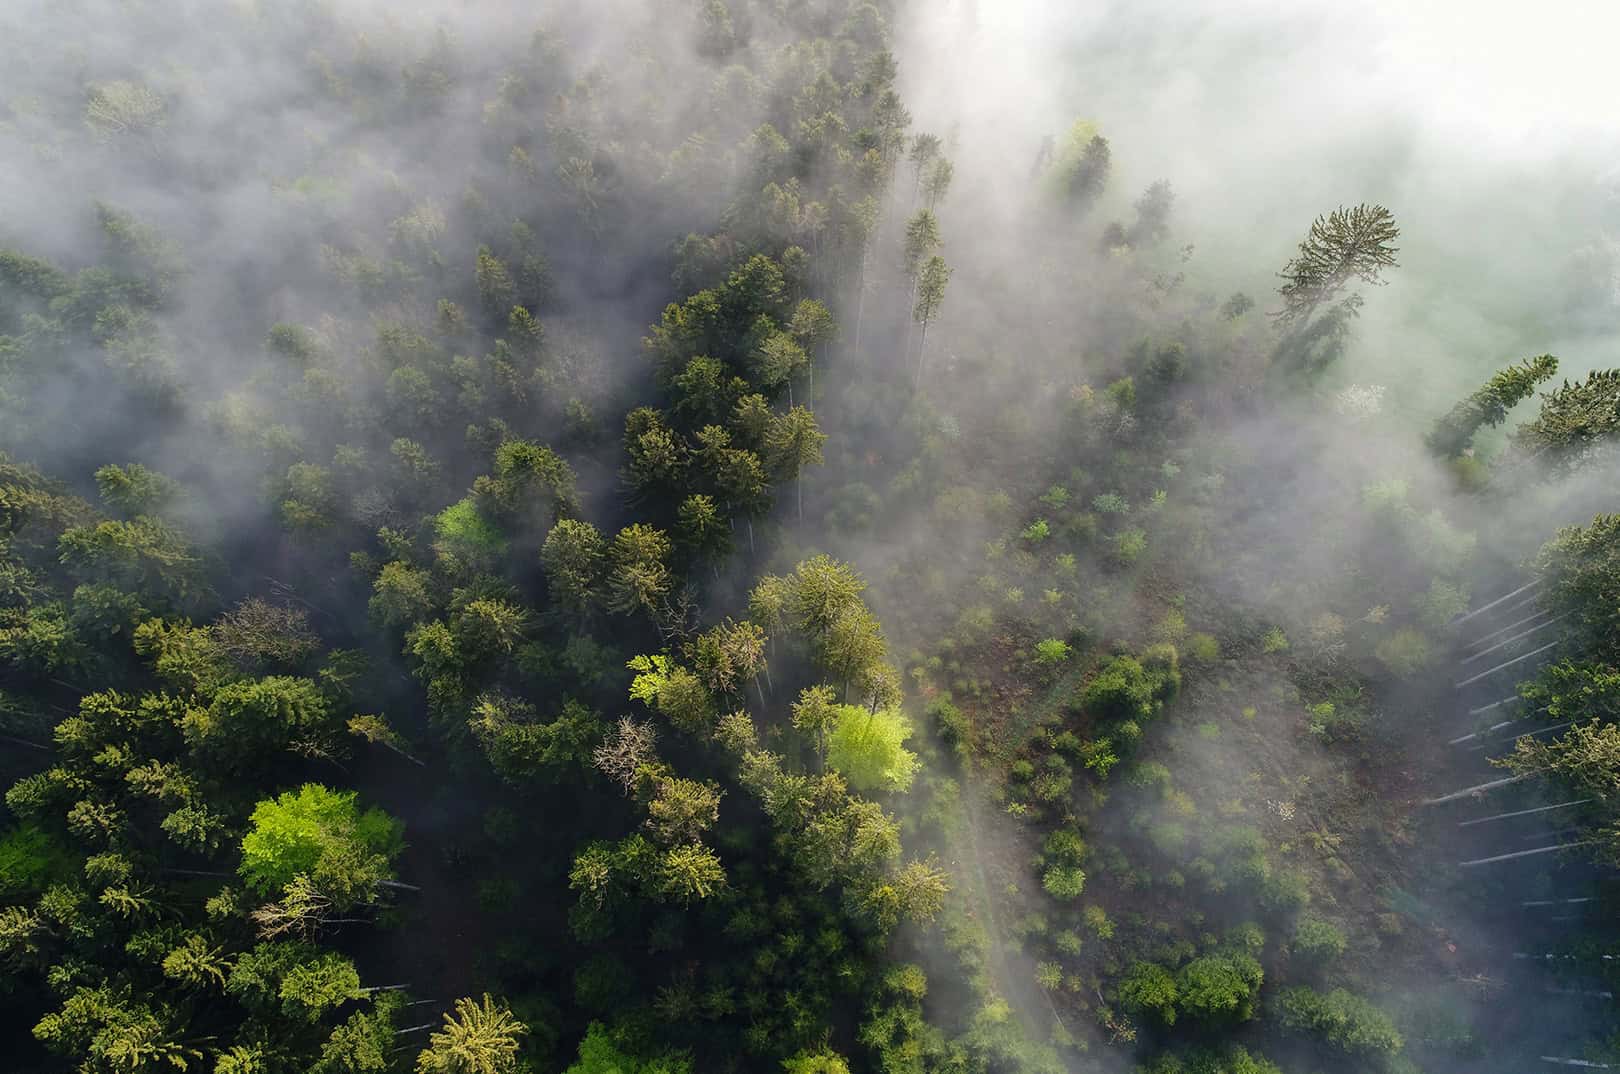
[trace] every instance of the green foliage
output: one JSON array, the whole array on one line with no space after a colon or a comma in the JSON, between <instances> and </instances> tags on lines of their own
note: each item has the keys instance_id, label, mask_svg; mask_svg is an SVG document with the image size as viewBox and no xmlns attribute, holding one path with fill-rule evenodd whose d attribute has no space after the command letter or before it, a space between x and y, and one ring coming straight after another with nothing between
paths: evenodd
<instances>
[{"instance_id":1,"label":"green foliage","mask_svg":"<svg viewBox=\"0 0 1620 1074\"><path fill-rule=\"evenodd\" d=\"M471 565L484 563L501 554L506 547L506 539L497 527L482 516L474 499L468 496L442 511L434 518L435 549L440 555L453 563Z\"/></svg>"},{"instance_id":2,"label":"green foliage","mask_svg":"<svg viewBox=\"0 0 1620 1074\"><path fill-rule=\"evenodd\" d=\"M913 730L909 721L897 708L869 711L858 706L837 705L835 722L828 736L827 762L845 776L851 785L859 790L902 792L909 788L920 765L916 756L902 746Z\"/></svg>"},{"instance_id":3,"label":"green foliage","mask_svg":"<svg viewBox=\"0 0 1620 1074\"><path fill-rule=\"evenodd\" d=\"M1065 642L1059 639L1046 639L1037 643L1035 650L1035 659L1037 664L1048 667L1053 667L1063 663L1070 657L1070 646Z\"/></svg>"},{"instance_id":4,"label":"green foliage","mask_svg":"<svg viewBox=\"0 0 1620 1074\"><path fill-rule=\"evenodd\" d=\"M669 1053L650 1059L642 1059L625 1047L620 1035L611 1032L601 1022L592 1022L579 1046L577 1061L566 1069L565 1074L691 1074L692 1066L689 1060L677 1053ZM419 1071L419 1074L441 1074L439 1070ZM809 1071L825 1069L812 1066ZM505 1074L499 1070L491 1074ZM798 1069L792 1074L803 1074Z\"/></svg>"},{"instance_id":5,"label":"green foliage","mask_svg":"<svg viewBox=\"0 0 1620 1074\"><path fill-rule=\"evenodd\" d=\"M1355 1054L1391 1055L1399 1051L1404 1043L1402 1037L1386 1014L1367 1000L1343 989L1322 993L1303 987L1289 987L1278 992L1275 1001L1276 1016L1281 1027L1293 1032L1312 1034L1344 1052Z\"/></svg>"},{"instance_id":6,"label":"green foliage","mask_svg":"<svg viewBox=\"0 0 1620 1074\"><path fill-rule=\"evenodd\" d=\"M1175 1024L1181 995L1176 976L1159 964L1147 961L1133 962L1120 980L1117 989L1120 1005L1131 1013L1155 1015L1167 1025Z\"/></svg>"},{"instance_id":7,"label":"green foliage","mask_svg":"<svg viewBox=\"0 0 1620 1074\"><path fill-rule=\"evenodd\" d=\"M1587 526L1560 529L1555 537L1544 545L1536 559L1536 566L1547 582L1546 598L1551 605L1572 615L1587 647L1620 663L1620 515L1599 515Z\"/></svg>"},{"instance_id":8,"label":"green foliage","mask_svg":"<svg viewBox=\"0 0 1620 1074\"><path fill-rule=\"evenodd\" d=\"M1144 722L1154 717L1180 687L1180 676L1175 648L1168 646L1156 646L1144 652L1141 659L1127 655L1115 656L1085 685L1078 699L1082 708L1100 719Z\"/></svg>"},{"instance_id":9,"label":"green foliage","mask_svg":"<svg viewBox=\"0 0 1620 1074\"><path fill-rule=\"evenodd\" d=\"M1432 647L1427 637L1416 628L1404 627L1383 639L1375 647L1375 654L1381 663L1397 678L1411 678L1426 669L1432 662Z\"/></svg>"},{"instance_id":10,"label":"green foliage","mask_svg":"<svg viewBox=\"0 0 1620 1074\"><path fill-rule=\"evenodd\" d=\"M249 829L242 841L242 859L238 870L248 886L263 895L276 893L298 875L307 876L322 893L341 905L372 901L381 882L391 879L390 861L401 849L401 825L379 809L359 810L356 792L337 792L316 784L306 784L298 790L258 804L251 815Z\"/></svg>"},{"instance_id":11,"label":"green foliage","mask_svg":"<svg viewBox=\"0 0 1620 1074\"><path fill-rule=\"evenodd\" d=\"M1573 384L1567 381L1542 397L1542 406L1536 418L1515 430L1512 438L1514 451L1520 456L1555 472L1570 472L1603 455L1603 451L1620 432L1620 370L1591 371L1585 380Z\"/></svg>"},{"instance_id":12,"label":"green foliage","mask_svg":"<svg viewBox=\"0 0 1620 1074\"><path fill-rule=\"evenodd\" d=\"M1050 895L1061 900L1070 901L1077 899L1084 891L1086 880L1086 873L1074 865L1051 865L1045 871L1042 878L1042 886Z\"/></svg>"},{"instance_id":13,"label":"green foliage","mask_svg":"<svg viewBox=\"0 0 1620 1074\"><path fill-rule=\"evenodd\" d=\"M1253 1014L1253 1001L1263 979L1262 967L1252 956L1242 953L1204 955L1188 963L1177 972L1176 982L1180 997L1178 1001L1181 1012L1196 1019L1207 1022L1249 1019Z\"/></svg>"},{"instance_id":14,"label":"green foliage","mask_svg":"<svg viewBox=\"0 0 1620 1074\"><path fill-rule=\"evenodd\" d=\"M73 866L73 859L66 849L55 843L46 832L34 824L25 823L7 830L0 838L0 900L13 900L42 891L54 881L64 879Z\"/></svg>"},{"instance_id":15,"label":"green foliage","mask_svg":"<svg viewBox=\"0 0 1620 1074\"><path fill-rule=\"evenodd\" d=\"M1483 426L1500 426L1510 410L1533 393L1537 385L1551 377L1557 371L1558 361L1551 355L1540 355L1499 371L1481 388L1460 402L1438 421L1425 440L1430 452L1441 458L1450 458L1462 453L1469 448L1478 430Z\"/></svg>"},{"instance_id":16,"label":"green foliage","mask_svg":"<svg viewBox=\"0 0 1620 1074\"><path fill-rule=\"evenodd\" d=\"M443 1025L431 1034L427 1047L418 1054L416 1074L512 1074L521 1069L518 1055L521 1038L528 1033L528 1027L514 1016L507 1005L495 1002L487 992L479 1002L466 997L456 1000L454 1012L443 1015Z\"/></svg>"},{"instance_id":17,"label":"green foliage","mask_svg":"<svg viewBox=\"0 0 1620 1074\"><path fill-rule=\"evenodd\" d=\"M1347 947L1347 940L1342 931L1330 922L1320 918L1304 915L1296 923L1290 947L1296 955L1312 962L1326 962L1337 958L1343 954Z\"/></svg>"}]
</instances>

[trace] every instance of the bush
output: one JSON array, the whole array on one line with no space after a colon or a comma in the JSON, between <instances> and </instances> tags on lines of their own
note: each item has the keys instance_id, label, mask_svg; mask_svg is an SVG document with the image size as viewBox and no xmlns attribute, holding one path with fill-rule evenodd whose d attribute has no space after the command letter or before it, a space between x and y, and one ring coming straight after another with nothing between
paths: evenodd
<instances>
[{"instance_id":1,"label":"bush","mask_svg":"<svg viewBox=\"0 0 1620 1074\"><path fill-rule=\"evenodd\" d=\"M1280 990L1275 1000L1278 1020L1284 1028L1294 1032L1313 1034L1345 1052L1392 1054L1400 1050L1404 1042L1390 1018L1372 1003L1343 989L1336 989L1324 994L1306 987L1291 987Z\"/></svg>"},{"instance_id":2,"label":"bush","mask_svg":"<svg viewBox=\"0 0 1620 1074\"><path fill-rule=\"evenodd\" d=\"M1205 955L1190 962L1178 972L1176 982L1180 995L1179 1006L1182 1012L1204 1021L1247 1020L1253 1016L1253 999L1263 980L1263 970L1258 961L1246 953Z\"/></svg>"},{"instance_id":3,"label":"bush","mask_svg":"<svg viewBox=\"0 0 1620 1074\"><path fill-rule=\"evenodd\" d=\"M1120 1005L1128 1012L1136 1014L1155 1014L1167 1025L1173 1025L1176 1020L1180 991L1176 978L1164 966L1148 961L1136 961L1129 967L1119 983L1118 994Z\"/></svg>"},{"instance_id":4,"label":"bush","mask_svg":"<svg viewBox=\"0 0 1620 1074\"><path fill-rule=\"evenodd\" d=\"M1201 664L1212 664L1220 658L1220 646L1218 641L1213 635L1201 632L1193 634L1186 644L1190 658Z\"/></svg>"},{"instance_id":5,"label":"bush","mask_svg":"<svg viewBox=\"0 0 1620 1074\"><path fill-rule=\"evenodd\" d=\"M1081 691L1080 704L1088 712L1101 719L1146 721L1158 713L1181 684L1175 649L1167 644L1146 649L1140 660L1128 654L1114 657Z\"/></svg>"},{"instance_id":6,"label":"bush","mask_svg":"<svg viewBox=\"0 0 1620 1074\"><path fill-rule=\"evenodd\" d=\"M1308 884L1303 874L1293 870L1279 870L1271 873L1262 881L1260 895L1261 902L1268 909L1278 913L1286 913L1303 907L1310 901L1310 894Z\"/></svg>"},{"instance_id":7,"label":"bush","mask_svg":"<svg viewBox=\"0 0 1620 1074\"><path fill-rule=\"evenodd\" d=\"M1087 875L1077 866L1054 865L1047 868L1042 879L1042 885L1049 894L1058 899L1071 900L1079 897L1084 890Z\"/></svg>"},{"instance_id":8,"label":"bush","mask_svg":"<svg viewBox=\"0 0 1620 1074\"><path fill-rule=\"evenodd\" d=\"M1302 916L1296 925L1291 945L1294 953L1313 962L1324 963L1340 956L1346 951L1347 941L1342 931L1326 920L1312 916Z\"/></svg>"},{"instance_id":9,"label":"bush","mask_svg":"<svg viewBox=\"0 0 1620 1074\"><path fill-rule=\"evenodd\" d=\"M1086 845L1082 837L1073 829L1063 828L1052 832L1044 842L1044 853L1049 860L1058 864L1077 865L1083 860L1086 852Z\"/></svg>"},{"instance_id":10,"label":"bush","mask_svg":"<svg viewBox=\"0 0 1620 1074\"><path fill-rule=\"evenodd\" d=\"M1035 662L1042 667L1054 667L1066 661L1071 653L1070 645L1059 639L1045 639L1037 644L1035 648Z\"/></svg>"},{"instance_id":11,"label":"bush","mask_svg":"<svg viewBox=\"0 0 1620 1074\"><path fill-rule=\"evenodd\" d=\"M1422 631L1406 626L1378 643L1375 647L1375 656L1397 678L1411 678L1429 666L1433 658L1432 645Z\"/></svg>"},{"instance_id":12,"label":"bush","mask_svg":"<svg viewBox=\"0 0 1620 1074\"><path fill-rule=\"evenodd\" d=\"M968 719L948 697L942 697L932 702L925 711L933 721L937 732L944 743L952 746L967 741L971 727Z\"/></svg>"}]
</instances>

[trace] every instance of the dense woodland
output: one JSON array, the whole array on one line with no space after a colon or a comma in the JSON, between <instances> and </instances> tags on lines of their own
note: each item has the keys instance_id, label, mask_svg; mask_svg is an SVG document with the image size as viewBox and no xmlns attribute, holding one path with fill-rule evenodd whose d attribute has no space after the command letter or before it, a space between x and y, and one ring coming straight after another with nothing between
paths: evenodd
<instances>
[{"instance_id":1,"label":"dense woodland","mask_svg":"<svg viewBox=\"0 0 1620 1074\"><path fill-rule=\"evenodd\" d=\"M1551 354L1507 361L1473 393L1415 427L1338 371L1414 228L1359 189L1308 221L1270 293L1236 292L1199 266L1167 180L1118 190L1108 135L1084 119L1011 165L1021 192L1011 233L985 237L953 181L963 144L915 125L900 92L891 0L704 0L421 22L303 1L255 5L108 4L96 29L71 44L44 8L0 113L0 139L32 212L0 223L0 1023L9 1070L231 1074L796 1074L1117 1071L1217 1074L1527 1070L1544 1055L1618 1066L1613 872L1620 843L1620 369L1573 375Z\"/></svg>"}]
</instances>

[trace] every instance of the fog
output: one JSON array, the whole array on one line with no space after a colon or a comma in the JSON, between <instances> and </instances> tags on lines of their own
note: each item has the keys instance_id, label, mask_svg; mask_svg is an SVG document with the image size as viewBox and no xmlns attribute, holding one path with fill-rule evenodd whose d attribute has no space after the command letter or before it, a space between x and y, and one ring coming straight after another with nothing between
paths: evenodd
<instances>
[{"instance_id":1,"label":"fog","mask_svg":"<svg viewBox=\"0 0 1620 1074\"><path fill-rule=\"evenodd\" d=\"M1197 3L1180 0L1074 5L1012 1L929 9L900 24L903 82L920 128L950 131L957 123L972 148L961 163L992 211L1016 203L1042 137L1062 134L1075 119L1092 120L1114 146L1113 202L1122 208L1153 180L1168 179L1176 191L1177 240L1197 245L1196 268L1211 286L1266 294L1310 218L1337 205L1373 200L1389 206L1403 226L1401 268L1365 314L1362 345L1340 372L1345 381L1403 382L1390 404L1421 416L1520 350L1558 353L1572 375L1620 359L1620 121L1610 104L1620 88L1609 54L1620 16L1608 6L1561 0L1528 12L1510 5L1465 3Z\"/></svg>"},{"instance_id":2,"label":"fog","mask_svg":"<svg viewBox=\"0 0 1620 1074\"><path fill-rule=\"evenodd\" d=\"M1191 685L1146 736L1141 758L1174 766L1186 786L1098 782L1040 820L1080 824L1095 847L1142 852L1178 914L1190 861L1220 857L1217 826L1252 825L1324 877L1315 907L1359 928L1354 958L1392 1011L1432 979L1461 994L1463 971L1507 972L1488 960L1545 932L1482 907L1450 870L1454 814L1432 822L1417 801L1483 776L1484 758L1440 750L1480 698L1456 691L1451 614L1514 586L1550 530L1614 507L1614 455L1558 481L1510 470L1485 494L1422 445L1432 421L1510 361L1552 352L1563 380L1620 364L1620 11L1588 2L1351 4L1313 0L945 0L898 4L890 40L912 135L936 133L957 171L938 207L942 254L954 272L937 324L920 318L899 250L922 183L901 154L868 247L795 218L792 237L827 258L807 287L834 307L843 332L811 379L788 382L830 435L825 461L772 511L727 516L735 549L689 587L705 620L736 613L755 578L825 549L861 568L910 690L910 710L968 691L1001 733L953 808L978 840L950 845L950 869L988 918L994 979L1034 1041L1076 1033L1096 1050L1069 1070L1115 1070L1175 1037L1166 1025L1116 1054L1031 983L1045 926L1012 935L1041 891L1031 870L1047 831L1021 813L1005 765L1041 750L1064 716L1018 653L1061 637L1111 656L1221 632L1216 655L1181 658ZM103 203L156 230L138 257L179 266L148 319L50 329L0 303L44 360L17 363L15 400L0 382L0 445L91 494L96 465L140 460L191 489L183 520L207 541L244 554L238 581L250 589L262 563L299 565L313 585L358 592L341 631L366 631L365 599L379 551L414 540L490 466L488 442L515 433L555 444L578 473L583 515L610 531L650 510L627 476L624 413L671 395L642 350L666 303L721 280L737 251L784 249L753 198L801 163L755 133L766 120L805 140L812 78L848 58L797 44L785 11L821 31L878 20L860 5L456 2L161 3L157 0L36 1L0 10L0 246L83 270L108 254L95 206ZM1305 387L1268 380L1281 271L1317 215L1366 202L1387 206L1401 230L1399 264L1373 287L1342 356ZM504 397L506 310L478 310L473 265L489 248L513 268L504 303L527 302L545 328L530 377ZM1077 209L1054 190L1074 131L1107 138L1113 166L1097 202ZM325 472L332 529L363 544L288 537L281 519L303 465ZM1175 193L1166 233L1115 243L1103 238L1161 180ZM848 211L850 160L805 152L803 195ZM407 432L433 461L433 479L398 477L387 453ZM948 979L956 958L919 929L895 946ZM1571 1008L1537 1044L1556 1049L1607 1023ZM265 343L276 324L303 325L312 343L294 362ZM1385 645L1408 626L1425 647L1415 675ZM1047 514L1081 553L1042 561ZM943 1016L968 1024L979 1012L956 1008L958 980L941 987ZM724 48L707 43L715 10L739 15ZM1232 894L1216 916L1263 916L1259 900ZM1388 685L1377 697L1328 688L1338 676ZM1504 451L1511 422L1474 442L1485 460ZM1314 1064L1316 1045L1294 1041L1272 1057ZM1332 697L1362 728L1335 741ZM107 86L127 98L110 121L94 111ZM1519 886L1592 881L1548 868ZM908 826L957 829L902 803ZM723 231L706 261L681 241ZM538 591L538 567L526 560L508 578ZM1072 1002L1105 1004L1099 975ZM1488 1025L1487 994L1457 999ZM1403 869L1416 873L1415 893L1390 888ZM1439 951L1461 937L1464 966ZM1241 292L1253 311L1220 313Z\"/></svg>"}]
</instances>

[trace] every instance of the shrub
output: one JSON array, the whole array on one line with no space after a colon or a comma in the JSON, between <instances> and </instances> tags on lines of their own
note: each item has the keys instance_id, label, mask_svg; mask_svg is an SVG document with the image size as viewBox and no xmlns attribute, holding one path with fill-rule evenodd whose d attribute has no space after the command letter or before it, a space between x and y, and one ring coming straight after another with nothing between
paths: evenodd
<instances>
[{"instance_id":1,"label":"shrub","mask_svg":"<svg viewBox=\"0 0 1620 1074\"><path fill-rule=\"evenodd\" d=\"M1314 962L1327 962L1340 956L1346 951L1347 941L1342 931L1326 920L1312 916L1302 916L1296 925L1292 941L1292 949L1295 954Z\"/></svg>"},{"instance_id":2,"label":"shrub","mask_svg":"<svg viewBox=\"0 0 1620 1074\"><path fill-rule=\"evenodd\" d=\"M1261 965L1249 954L1236 953L1205 955L1190 962L1177 973L1176 982L1180 995L1179 1007L1183 1012L1206 1022L1228 1020L1246 1020L1253 1016L1253 999L1262 982L1264 974Z\"/></svg>"},{"instance_id":3,"label":"shrub","mask_svg":"<svg viewBox=\"0 0 1620 1074\"><path fill-rule=\"evenodd\" d=\"M1083 911L1083 922L1101 939L1110 939L1114 936L1115 926L1101 906L1089 905Z\"/></svg>"},{"instance_id":4,"label":"shrub","mask_svg":"<svg viewBox=\"0 0 1620 1074\"><path fill-rule=\"evenodd\" d=\"M1058 899L1071 900L1079 897L1084 890L1087 875L1077 866L1054 865L1047 868L1042 879L1042 885L1049 894Z\"/></svg>"},{"instance_id":5,"label":"shrub","mask_svg":"<svg viewBox=\"0 0 1620 1074\"><path fill-rule=\"evenodd\" d=\"M1065 642L1059 639L1045 639L1037 644L1035 648L1035 662L1044 667L1054 667L1066 661L1071 653L1070 646Z\"/></svg>"},{"instance_id":6,"label":"shrub","mask_svg":"<svg viewBox=\"0 0 1620 1074\"><path fill-rule=\"evenodd\" d=\"M1086 852L1086 845L1082 837L1073 829L1066 828L1053 831L1045 840L1044 851L1047 858L1056 863L1070 865L1078 865L1083 859Z\"/></svg>"},{"instance_id":7,"label":"shrub","mask_svg":"<svg viewBox=\"0 0 1620 1074\"><path fill-rule=\"evenodd\" d=\"M1148 961L1136 961L1129 967L1119 983L1118 994L1120 1005L1128 1012L1139 1014L1155 1014L1167 1025L1173 1025L1176 1019L1180 992L1176 977L1162 965Z\"/></svg>"},{"instance_id":8,"label":"shrub","mask_svg":"<svg viewBox=\"0 0 1620 1074\"><path fill-rule=\"evenodd\" d=\"M1187 643L1188 654L1191 658L1199 663L1210 664L1218 660L1220 656L1220 648L1218 640L1211 634L1201 632L1193 634Z\"/></svg>"},{"instance_id":9,"label":"shrub","mask_svg":"<svg viewBox=\"0 0 1620 1074\"><path fill-rule=\"evenodd\" d=\"M1416 628L1407 627L1398 630L1375 645L1375 656L1396 678L1410 678L1429 666L1433 657L1432 647L1427 637Z\"/></svg>"},{"instance_id":10,"label":"shrub","mask_svg":"<svg viewBox=\"0 0 1620 1074\"><path fill-rule=\"evenodd\" d=\"M1404 1042L1390 1018L1372 1003L1343 989L1335 989L1325 994L1306 987L1291 987L1280 990L1275 1001L1278 1020L1284 1028L1294 1032L1313 1034L1345 1052L1392 1054L1400 1050Z\"/></svg>"}]
</instances>

